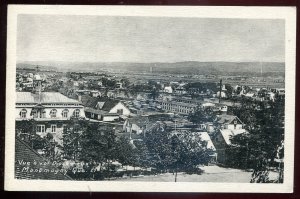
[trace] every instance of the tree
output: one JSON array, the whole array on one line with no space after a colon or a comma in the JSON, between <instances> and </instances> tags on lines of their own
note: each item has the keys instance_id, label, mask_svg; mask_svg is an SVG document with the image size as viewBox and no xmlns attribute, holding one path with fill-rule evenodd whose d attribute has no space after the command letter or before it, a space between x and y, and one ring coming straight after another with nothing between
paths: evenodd
<instances>
[{"instance_id":1,"label":"tree","mask_svg":"<svg viewBox=\"0 0 300 199\"><path fill-rule=\"evenodd\" d=\"M158 96L159 98L159 93L157 89L156 89L154 86L151 90L149 97L153 99L154 101Z\"/></svg>"},{"instance_id":2,"label":"tree","mask_svg":"<svg viewBox=\"0 0 300 199\"><path fill-rule=\"evenodd\" d=\"M32 139L36 134L36 121L32 119L30 120L25 120L17 121L16 124L16 136L27 142L31 145L31 141Z\"/></svg>"},{"instance_id":3,"label":"tree","mask_svg":"<svg viewBox=\"0 0 300 199\"><path fill-rule=\"evenodd\" d=\"M170 166L173 162L172 149L171 141L168 136L167 132L165 132L165 129L161 126L157 126L159 127L153 128L151 132L146 133L145 138L145 143L148 149L151 156L152 162L154 167L161 171L166 171Z\"/></svg>"},{"instance_id":4,"label":"tree","mask_svg":"<svg viewBox=\"0 0 300 199\"><path fill-rule=\"evenodd\" d=\"M234 163L236 167L248 168L253 170L252 178L251 182L271 182L268 177L269 172L271 167L276 167L279 171L279 176L282 175L282 171L280 175L280 171L283 167L283 163L279 164L275 161L283 158L283 152L279 159L278 151L283 151L284 149L283 140L284 142L284 128L283 123L284 119L284 103L279 101L269 102L267 106L262 106L262 109L254 111L255 124L252 124L250 119L248 122L251 124L246 124L249 134L243 134L238 136L234 136L231 141L235 148L229 151L229 154L235 159ZM279 177L276 182L282 182L283 177Z\"/></svg>"},{"instance_id":5,"label":"tree","mask_svg":"<svg viewBox=\"0 0 300 199\"><path fill-rule=\"evenodd\" d=\"M121 136L117 141L116 148L116 152L118 161L123 165L130 165L134 164L135 160L134 155L135 152L133 147L130 143L130 141L127 137L123 136Z\"/></svg>"},{"instance_id":6,"label":"tree","mask_svg":"<svg viewBox=\"0 0 300 199\"><path fill-rule=\"evenodd\" d=\"M144 167L144 168L149 167L153 167L154 165L152 161L151 157L149 153L149 151L144 141L136 141L135 143L134 141L135 148L134 148L132 156L128 156L130 157L133 157L133 161L131 165L135 166Z\"/></svg>"},{"instance_id":7,"label":"tree","mask_svg":"<svg viewBox=\"0 0 300 199\"><path fill-rule=\"evenodd\" d=\"M195 111L190 113L188 117L189 121L190 121L195 124L201 124L207 122L211 122L213 118L213 112L211 108L204 108L200 106L198 106L195 110Z\"/></svg>"},{"instance_id":8,"label":"tree","mask_svg":"<svg viewBox=\"0 0 300 199\"><path fill-rule=\"evenodd\" d=\"M173 155L174 156L174 160L172 166L175 171L175 183L176 181L177 172L180 171L185 172L189 174L198 173L196 174L201 174L202 172L198 167L198 165L202 164L206 164L211 160L210 155L211 151L210 150L206 148L206 143L202 141L200 137L193 133L188 131L184 132L182 132L178 134L174 134L171 138Z\"/></svg>"},{"instance_id":9,"label":"tree","mask_svg":"<svg viewBox=\"0 0 300 199\"><path fill-rule=\"evenodd\" d=\"M130 85L130 81L126 78L121 79L120 81L123 85L124 88L126 88Z\"/></svg>"},{"instance_id":10,"label":"tree","mask_svg":"<svg viewBox=\"0 0 300 199\"><path fill-rule=\"evenodd\" d=\"M65 127L63 131L63 144L60 148L62 149L64 158L68 159L69 160L77 160L80 150L81 146L80 145L80 141L82 137L84 132L86 132L86 131L88 124L86 120L81 118L71 118L71 119Z\"/></svg>"},{"instance_id":11,"label":"tree","mask_svg":"<svg viewBox=\"0 0 300 199\"><path fill-rule=\"evenodd\" d=\"M179 171L189 173L201 173L197 166L200 164L207 164L210 159L209 152L206 148L205 144L200 140L202 139L191 132L179 132L181 133L173 132L173 133L166 131L160 125L158 127L147 133L145 138L145 142L151 156L151 161L154 167L163 172L170 170L172 170L175 175L175 183L177 180L177 174Z\"/></svg>"}]
</instances>

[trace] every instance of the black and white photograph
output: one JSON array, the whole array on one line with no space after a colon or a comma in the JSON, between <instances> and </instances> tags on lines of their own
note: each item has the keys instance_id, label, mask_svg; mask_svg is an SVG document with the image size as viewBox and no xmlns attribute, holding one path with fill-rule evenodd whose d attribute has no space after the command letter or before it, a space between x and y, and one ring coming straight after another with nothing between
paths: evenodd
<instances>
[{"instance_id":1,"label":"black and white photograph","mask_svg":"<svg viewBox=\"0 0 300 199\"><path fill-rule=\"evenodd\" d=\"M186 7L98 6L34 6L10 5L8 11L6 123L6 190L138 191L243 192L291 192L293 188L295 85L295 61L296 9L291 7L266 8L226 7Z\"/></svg>"}]
</instances>

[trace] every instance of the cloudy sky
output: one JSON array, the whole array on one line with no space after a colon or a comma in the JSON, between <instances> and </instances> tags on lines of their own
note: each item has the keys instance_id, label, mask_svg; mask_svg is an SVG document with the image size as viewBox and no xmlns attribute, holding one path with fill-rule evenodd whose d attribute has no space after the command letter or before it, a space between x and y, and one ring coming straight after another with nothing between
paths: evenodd
<instances>
[{"instance_id":1,"label":"cloudy sky","mask_svg":"<svg viewBox=\"0 0 300 199\"><path fill-rule=\"evenodd\" d=\"M284 20L234 19L183 18L151 17L130 17L96 16L38 15L18 15L17 40L17 61L45 61L100 62L166 62L189 61L253 61L284 62Z\"/></svg>"}]
</instances>

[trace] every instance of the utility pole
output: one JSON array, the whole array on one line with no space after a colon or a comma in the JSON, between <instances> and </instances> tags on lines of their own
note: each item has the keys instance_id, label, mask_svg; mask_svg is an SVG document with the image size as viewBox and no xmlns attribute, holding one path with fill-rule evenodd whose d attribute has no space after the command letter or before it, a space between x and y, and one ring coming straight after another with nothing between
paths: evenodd
<instances>
[{"instance_id":1,"label":"utility pole","mask_svg":"<svg viewBox=\"0 0 300 199\"><path fill-rule=\"evenodd\" d=\"M220 83L219 92L219 104L221 102L221 98L222 88L222 79L220 79Z\"/></svg>"}]
</instances>

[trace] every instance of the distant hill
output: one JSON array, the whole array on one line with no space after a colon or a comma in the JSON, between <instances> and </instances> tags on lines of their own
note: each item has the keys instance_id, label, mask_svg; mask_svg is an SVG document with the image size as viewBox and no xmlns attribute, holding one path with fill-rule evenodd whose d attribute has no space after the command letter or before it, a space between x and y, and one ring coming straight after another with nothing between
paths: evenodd
<instances>
[{"instance_id":1,"label":"distant hill","mask_svg":"<svg viewBox=\"0 0 300 199\"><path fill-rule=\"evenodd\" d=\"M285 63L279 62L208 62L188 61L183 62L167 63L155 62L157 63L141 63L119 62L31 62L19 63L16 67L27 67L39 65L41 68L45 68L56 69L60 71L99 71L105 69L110 69L124 71L149 72L151 67L154 73L162 73L185 74L207 74L226 75L261 74L261 67L263 73L284 75L285 71Z\"/></svg>"},{"instance_id":2,"label":"distant hill","mask_svg":"<svg viewBox=\"0 0 300 199\"><path fill-rule=\"evenodd\" d=\"M40 63L32 62L24 62L22 63L17 63L17 69L26 69L35 70L37 66L38 68L39 66L39 70L44 71L57 71L58 69L59 68L52 66L54 65L46 64L44 65Z\"/></svg>"}]
</instances>

